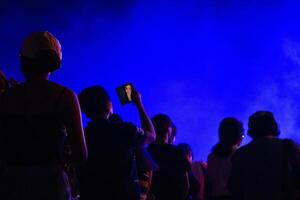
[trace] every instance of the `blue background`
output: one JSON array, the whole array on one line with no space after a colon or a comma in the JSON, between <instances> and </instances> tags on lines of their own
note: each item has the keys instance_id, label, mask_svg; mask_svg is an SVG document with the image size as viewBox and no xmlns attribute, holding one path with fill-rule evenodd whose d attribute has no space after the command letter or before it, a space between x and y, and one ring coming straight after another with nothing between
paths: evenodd
<instances>
[{"instance_id":1,"label":"blue background","mask_svg":"<svg viewBox=\"0 0 300 200\"><path fill-rule=\"evenodd\" d=\"M7 75L21 81L22 77L20 72L18 55L22 39L30 32L40 30L48 30L58 37L63 47L63 68L52 75L51 80L67 86L77 92L88 86L99 84L107 88L111 96L115 112L121 114L125 120L139 124L138 113L133 105L121 106L115 92L115 87L131 81L141 93L145 107L150 116L159 113L167 113L178 127L176 143L187 142L192 146L196 160L205 160L211 148L218 140L217 134L218 124L223 117L234 116L242 120L246 128L248 116L257 110L265 109L274 112L282 132L281 137L288 137L300 141L299 107L300 103L300 17L299 12L300 2L283 0L262 0L258 1L244 0L104 0L35 1L31 0L25 1L4 0L0 1L0 67ZM246 137L244 144L250 141L250 137Z\"/></svg>"}]
</instances>

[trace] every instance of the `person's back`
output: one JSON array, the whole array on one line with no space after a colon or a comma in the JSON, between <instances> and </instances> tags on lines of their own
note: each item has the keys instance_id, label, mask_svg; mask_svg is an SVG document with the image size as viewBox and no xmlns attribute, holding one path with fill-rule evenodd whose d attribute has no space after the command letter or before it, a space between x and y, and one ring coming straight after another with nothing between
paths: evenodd
<instances>
[{"instance_id":1,"label":"person's back","mask_svg":"<svg viewBox=\"0 0 300 200\"><path fill-rule=\"evenodd\" d=\"M46 80L41 80L37 81L28 81L18 85L6 91L2 98L1 116L5 116L2 120L3 125L2 128L2 135L5 139L5 143L0 147L4 149L1 153L6 162L13 164L33 164L50 163L57 164L62 162L62 155L64 140L66 136L64 116L68 109L68 98L71 92L66 88Z\"/></svg>"},{"instance_id":2,"label":"person's back","mask_svg":"<svg viewBox=\"0 0 300 200\"><path fill-rule=\"evenodd\" d=\"M70 140L70 145L72 145L72 161L80 162L86 159L87 154L82 126L80 110L76 95L70 90L49 81L50 73L60 68L62 56L61 47L59 41L50 33L48 31L31 33L24 41L21 51L21 68L26 80L25 82L5 90L0 100L0 160L4 162L4 168L1 173L0 186L0 197L7 200L25 200L29 199L36 200L42 199L45 200L49 199L64 200L71 198L66 175L63 169L63 155L65 138L67 134Z\"/></svg>"},{"instance_id":3,"label":"person's back","mask_svg":"<svg viewBox=\"0 0 300 200\"><path fill-rule=\"evenodd\" d=\"M220 157L213 153L209 154L207 161L208 165L208 175L210 190L211 194L210 195L215 199L229 198L229 194L227 190L227 183L229 176L231 168L231 160L232 154L235 152L233 152L228 156L224 157Z\"/></svg>"},{"instance_id":4,"label":"person's back","mask_svg":"<svg viewBox=\"0 0 300 200\"><path fill-rule=\"evenodd\" d=\"M231 189L235 191L234 194L234 199L249 200L251 199L262 200L266 199L271 200L278 200L282 199L283 183L283 163L284 165L283 156L283 141L277 138L262 138L254 141L249 144L244 146L237 150L232 160L233 165L231 181L230 185ZM234 180L234 184L232 183Z\"/></svg>"},{"instance_id":5,"label":"person's back","mask_svg":"<svg viewBox=\"0 0 300 200\"><path fill-rule=\"evenodd\" d=\"M182 151L177 147L168 143L172 130L172 121L167 115L159 114L151 118L157 135L156 141L148 146L148 150L150 154L153 158L157 164L159 169L153 173L153 177L152 184L150 191L154 195L156 200L184 200L188 196L189 186L188 172L190 169L190 165L186 157Z\"/></svg>"},{"instance_id":6,"label":"person's back","mask_svg":"<svg viewBox=\"0 0 300 200\"><path fill-rule=\"evenodd\" d=\"M267 111L259 111L250 116L248 126L248 133L253 139L253 141L247 145L238 149L232 158L232 168L228 184L228 188L232 196L232 200L266 200L289 200L288 196L290 192L286 192L289 188L286 175L289 174L289 162L293 163L294 172L293 177L296 181L291 184L299 184L300 156L300 152L298 146L290 140L283 140L276 137L280 134L277 123L272 113Z\"/></svg>"},{"instance_id":7,"label":"person's back","mask_svg":"<svg viewBox=\"0 0 300 200\"><path fill-rule=\"evenodd\" d=\"M136 144L133 144L138 141L137 135L138 135L136 127L128 123L113 123L107 120L94 120L96 121L91 121L85 129L86 139L89 151L89 158L87 162L80 171L81 187L82 194L81 195L83 199L92 199L96 197L103 199L130 199L126 196L130 195L130 188L127 189L130 178L133 159L133 149Z\"/></svg>"},{"instance_id":8,"label":"person's back","mask_svg":"<svg viewBox=\"0 0 300 200\"><path fill-rule=\"evenodd\" d=\"M186 193L183 187L185 176L187 172L190 168L188 161L185 159L184 155L178 147L170 144L154 144L149 144L148 150L151 155L158 164L159 170L153 173L153 179L151 191L157 198L157 200L180 200L185 199Z\"/></svg>"},{"instance_id":9,"label":"person's back","mask_svg":"<svg viewBox=\"0 0 300 200\"><path fill-rule=\"evenodd\" d=\"M119 122L112 122L108 119L112 113L112 104L109 96L105 89L100 86L94 86L84 89L79 95L80 104L83 111L91 121L86 128L86 137L89 153L89 157L85 165L80 168L79 172L81 199L88 200L97 198L101 199L120 200L132 200L139 199L140 195L138 182L134 152L134 148L139 144L143 146L147 142L152 141L155 137L155 133L150 120L144 110L139 94L133 90L133 99L138 109L143 130L129 123Z\"/></svg>"},{"instance_id":10,"label":"person's back","mask_svg":"<svg viewBox=\"0 0 300 200\"><path fill-rule=\"evenodd\" d=\"M229 193L227 189L227 184L231 168L231 158L235 151L239 146L243 138L244 134L243 124L235 118L231 117L228 117L223 119L220 123L219 128L219 142L213 147L212 151L209 155L207 161L207 174L209 185L210 192L209 197L210 196L215 200L223 200L230 199Z\"/></svg>"}]
</instances>

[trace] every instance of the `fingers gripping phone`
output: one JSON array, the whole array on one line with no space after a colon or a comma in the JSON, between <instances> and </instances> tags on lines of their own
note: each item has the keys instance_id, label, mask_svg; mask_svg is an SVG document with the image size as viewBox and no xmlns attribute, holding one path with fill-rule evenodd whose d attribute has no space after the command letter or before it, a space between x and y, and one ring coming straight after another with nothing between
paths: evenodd
<instances>
[{"instance_id":1,"label":"fingers gripping phone","mask_svg":"<svg viewBox=\"0 0 300 200\"><path fill-rule=\"evenodd\" d=\"M117 88L116 87L117 94L119 98L122 105L127 105L125 104L132 103L133 101L133 99L132 95L134 91L134 88L132 84L130 83L126 83L128 84L125 84Z\"/></svg>"}]
</instances>

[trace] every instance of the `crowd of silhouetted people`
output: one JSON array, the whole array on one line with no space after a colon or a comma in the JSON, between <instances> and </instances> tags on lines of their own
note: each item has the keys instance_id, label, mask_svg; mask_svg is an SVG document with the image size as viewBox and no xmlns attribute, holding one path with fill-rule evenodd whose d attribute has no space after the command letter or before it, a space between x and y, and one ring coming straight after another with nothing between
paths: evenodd
<instances>
[{"instance_id":1,"label":"crowd of silhouetted people","mask_svg":"<svg viewBox=\"0 0 300 200\"><path fill-rule=\"evenodd\" d=\"M272 113L268 111L257 111L249 117L247 133L252 139L250 143L240 147L245 134L244 126L238 118L226 117L220 122L218 131L219 141L213 146L206 162L194 161L192 148L186 143L174 145L174 141L177 134L177 127L167 114L157 114L150 119L144 108L140 93L132 87L130 99L137 109L141 123L140 127L124 121L121 116L113 113L113 106L108 92L102 86L92 86L85 89L77 95L65 86L49 81L50 74L59 69L61 64L62 54L60 42L48 31L32 33L25 38L20 51L20 65L26 81L20 83L6 78L0 70L0 199L7 200L171 200L293 200L300 199L300 150L297 144L289 139L279 139L279 127ZM87 126L83 128L81 116L82 111L89 120Z\"/></svg>"}]
</instances>

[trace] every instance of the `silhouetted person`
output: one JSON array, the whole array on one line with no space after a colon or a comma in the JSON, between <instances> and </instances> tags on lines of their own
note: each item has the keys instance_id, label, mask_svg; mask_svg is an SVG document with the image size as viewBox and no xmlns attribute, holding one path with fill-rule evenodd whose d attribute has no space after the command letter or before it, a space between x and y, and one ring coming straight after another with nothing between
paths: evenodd
<instances>
[{"instance_id":1,"label":"silhouetted person","mask_svg":"<svg viewBox=\"0 0 300 200\"><path fill-rule=\"evenodd\" d=\"M227 184L230 173L231 167L231 158L233 154L237 149L240 145L244 136L244 130L242 122L232 117L228 117L223 119L220 123L219 128L219 142L213 147L212 151L209 155L207 161L207 166L208 178L210 189L210 195L212 199L217 200L226 200L231 198L227 189Z\"/></svg>"},{"instance_id":2,"label":"silhouetted person","mask_svg":"<svg viewBox=\"0 0 300 200\"><path fill-rule=\"evenodd\" d=\"M154 194L156 200L183 200L187 197L189 189L188 171L190 170L190 166L186 158L180 149L175 146L168 143L172 130L172 121L167 115L161 114L153 116L152 120L155 130L157 136L155 142L149 145L148 150L149 152L157 163L159 168L159 170L153 173L153 177L151 189L151 193Z\"/></svg>"},{"instance_id":3,"label":"silhouetted person","mask_svg":"<svg viewBox=\"0 0 300 200\"><path fill-rule=\"evenodd\" d=\"M187 198L187 200L203 200L199 198L199 193L201 188L200 187L200 183L197 178L194 174L192 170L191 168L188 172L189 184L189 194ZM193 160L193 153L191 148L189 144L185 143L182 143L178 145L178 148L183 152L191 166L192 166Z\"/></svg>"},{"instance_id":4,"label":"silhouetted person","mask_svg":"<svg viewBox=\"0 0 300 200\"><path fill-rule=\"evenodd\" d=\"M230 173L231 167L231 159L233 154L240 145L244 136L244 130L242 122L232 117L228 117L223 119L220 123L219 128L219 141L213 148L211 153L209 154L208 159L207 168L209 185L210 185L211 194L210 194L213 200L226 200L231 198L227 189L227 184Z\"/></svg>"},{"instance_id":5,"label":"silhouetted person","mask_svg":"<svg viewBox=\"0 0 300 200\"><path fill-rule=\"evenodd\" d=\"M133 149L135 149L134 154L135 152L137 169L137 175L139 180L140 190L141 188L140 200L149 200L148 194L151 184L153 171L156 171L158 167L151 156L147 150L144 146L144 144L139 144ZM108 119L112 122L118 123L123 122L123 120L121 116L117 114L113 113Z\"/></svg>"},{"instance_id":6,"label":"silhouetted person","mask_svg":"<svg viewBox=\"0 0 300 200\"><path fill-rule=\"evenodd\" d=\"M67 180L64 171L62 170L64 143L66 136L70 137L70 142L72 146L73 160L79 162L84 161L87 157L87 152L83 133L80 110L76 95L69 89L48 80L51 73L60 68L61 58L62 58L61 47L58 40L49 32L35 32L28 36L24 41L21 51L21 68L26 80L26 81L7 90L3 94L0 104L0 159L4 161L6 165L5 169L0 179L0 193L1 199L12 200L25 200L29 199L44 200L50 199L63 200L69 199L70 195L67 186Z\"/></svg>"},{"instance_id":7,"label":"silhouetted person","mask_svg":"<svg viewBox=\"0 0 300 200\"><path fill-rule=\"evenodd\" d=\"M137 146L147 144L155 139L155 132L151 122L144 109L141 99L140 94L132 90L132 96L139 113L143 130L130 123L122 122L120 118L115 121L108 119L112 114L112 103L108 94L104 88L100 86L94 86L84 89L79 95L80 103L82 110L90 120L85 130L87 143L89 152L89 157L87 162L80 170L81 200L99 199L120 200L133 200L141 198L139 189L136 165L136 158L134 151Z\"/></svg>"},{"instance_id":8,"label":"silhouetted person","mask_svg":"<svg viewBox=\"0 0 300 200\"><path fill-rule=\"evenodd\" d=\"M290 200L289 195L291 194L290 187L286 181L286 175L291 165L294 173L289 175L298 183L298 190L299 192L300 152L296 144L289 140L278 139L279 131L277 123L272 113L267 111L259 111L250 116L248 124L248 134L253 140L248 144L238 149L232 158L232 169L229 181L229 189L233 200Z\"/></svg>"}]
</instances>

